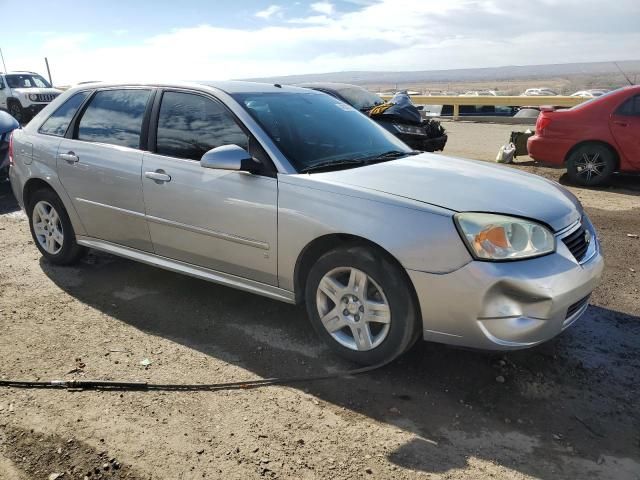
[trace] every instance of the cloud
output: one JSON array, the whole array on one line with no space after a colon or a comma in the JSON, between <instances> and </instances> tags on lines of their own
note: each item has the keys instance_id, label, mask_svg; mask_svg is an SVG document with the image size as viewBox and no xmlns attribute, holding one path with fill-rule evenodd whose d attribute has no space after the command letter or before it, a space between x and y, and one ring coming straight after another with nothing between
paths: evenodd
<instances>
[{"instance_id":1,"label":"cloud","mask_svg":"<svg viewBox=\"0 0 640 480\"><path fill-rule=\"evenodd\" d=\"M45 36L42 40L42 48L31 53L35 65L40 64L45 51L52 65L54 76L59 83L86 80L218 80L346 70L429 70L522 64L579 62L637 58L640 38L636 20L640 14L640 3L636 0L594 1L590 9L581 8L577 0L542 0L534 4L525 2L513 9L509 0L383 0L364 2L357 1L347 13L333 7L331 16L314 9L315 14L303 19L287 18L280 6L272 5L255 16L265 20L281 14L286 21L249 28L203 25L175 29L129 45L96 48L94 38L84 34ZM22 59L28 65L29 54L25 53Z\"/></svg>"},{"instance_id":2,"label":"cloud","mask_svg":"<svg viewBox=\"0 0 640 480\"><path fill-rule=\"evenodd\" d=\"M275 15L281 15L283 10L281 6L277 5L270 5L270 6L263 10L259 11L255 13L255 16L259 18L268 19Z\"/></svg>"},{"instance_id":3,"label":"cloud","mask_svg":"<svg viewBox=\"0 0 640 480\"><path fill-rule=\"evenodd\" d=\"M322 1L311 4L311 9L314 11L327 16L331 16L334 13L335 9L333 4L326 1Z\"/></svg>"}]
</instances>

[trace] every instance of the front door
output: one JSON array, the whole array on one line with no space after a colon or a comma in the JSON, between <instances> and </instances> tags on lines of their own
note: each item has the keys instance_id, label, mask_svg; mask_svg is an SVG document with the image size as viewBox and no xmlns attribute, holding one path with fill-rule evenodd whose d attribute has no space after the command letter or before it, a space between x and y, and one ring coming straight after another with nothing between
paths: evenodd
<instances>
[{"instance_id":1,"label":"front door","mask_svg":"<svg viewBox=\"0 0 640 480\"><path fill-rule=\"evenodd\" d=\"M3 76L0 75L0 109L2 109L6 110L7 108L7 97L9 94L9 90Z\"/></svg>"},{"instance_id":2,"label":"front door","mask_svg":"<svg viewBox=\"0 0 640 480\"><path fill-rule=\"evenodd\" d=\"M155 253L165 257L272 285L277 285L277 181L274 177L243 172L202 168L199 161L203 154L211 148L232 143L248 149L248 137L222 103L200 94L182 91L164 91L158 114L155 146L150 144L151 153L145 153L143 161L143 189L148 223Z\"/></svg>"},{"instance_id":3,"label":"front door","mask_svg":"<svg viewBox=\"0 0 640 480\"><path fill-rule=\"evenodd\" d=\"M145 251L153 251L145 216L141 179L143 153L140 149L140 138L144 116L152 91L148 89L116 89L98 91L90 100L76 127L72 138L64 138L58 148L57 167L59 176L75 207L89 236L99 239Z\"/></svg>"},{"instance_id":4,"label":"front door","mask_svg":"<svg viewBox=\"0 0 640 480\"><path fill-rule=\"evenodd\" d=\"M621 154L628 162L636 168L640 168L640 95L636 95L628 99L628 100L612 114L610 121L610 128Z\"/></svg>"}]
</instances>

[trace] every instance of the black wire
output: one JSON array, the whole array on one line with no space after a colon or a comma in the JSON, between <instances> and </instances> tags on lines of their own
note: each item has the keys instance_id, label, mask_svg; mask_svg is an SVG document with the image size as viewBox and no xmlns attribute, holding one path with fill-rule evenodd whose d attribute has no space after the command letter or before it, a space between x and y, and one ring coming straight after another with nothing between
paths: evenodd
<instances>
[{"instance_id":1,"label":"black wire","mask_svg":"<svg viewBox=\"0 0 640 480\"><path fill-rule=\"evenodd\" d=\"M0 380L0 387L6 387L26 389L107 390L132 391L211 391L245 389L251 389L274 385L283 385L339 378L367 373L381 368L392 362L395 358L381 364L333 373L289 377L283 378L272 378L233 382L206 384L162 384L142 382L131 382L96 380L73 380L67 381L63 380L41 381L15 380Z\"/></svg>"}]
</instances>

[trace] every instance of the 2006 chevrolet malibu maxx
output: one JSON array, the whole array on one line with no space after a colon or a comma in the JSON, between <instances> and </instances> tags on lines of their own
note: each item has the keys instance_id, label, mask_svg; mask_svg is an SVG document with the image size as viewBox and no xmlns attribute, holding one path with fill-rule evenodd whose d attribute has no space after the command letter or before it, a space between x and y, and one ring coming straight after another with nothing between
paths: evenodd
<instances>
[{"instance_id":1,"label":"2006 chevrolet malibu maxx","mask_svg":"<svg viewBox=\"0 0 640 480\"><path fill-rule=\"evenodd\" d=\"M576 198L562 187L543 178L488 164L414 152L384 129L353 108L328 95L307 89L230 81L212 85L168 84L87 84L68 90L12 136L10 176L14 193L28 214L33 240L45 258L55 264L71 264L89 247L291 303L305 302L311 322L320 337L342 356L367 365L387 361L406 351L417 339L488 349L513 349L533 346L560 333L584 313L604 266L594 228Z\"/></svg>"}]
</instances>

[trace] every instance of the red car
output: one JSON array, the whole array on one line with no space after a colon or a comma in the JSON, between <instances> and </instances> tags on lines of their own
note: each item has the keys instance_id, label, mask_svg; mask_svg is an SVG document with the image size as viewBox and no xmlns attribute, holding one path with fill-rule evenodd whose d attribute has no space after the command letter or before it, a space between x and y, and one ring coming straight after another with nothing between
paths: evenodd
<instances>
[{"instance_id":1,"label":"red car","mask_svg":"<svg viewBox=\"0 0 640 480\"><path fill-rule=\"evenodd\" d=\"M541 162L558 166L566 166L569 179L575 183L586 186L594 186L603 184L608 181L615 172L640 172L640 86L631 86L616 90L567 110L555 111L543 108L537 120L535 135L528 139L528 150L530 157Z\"/></svg>"}]
</instances>

